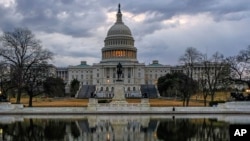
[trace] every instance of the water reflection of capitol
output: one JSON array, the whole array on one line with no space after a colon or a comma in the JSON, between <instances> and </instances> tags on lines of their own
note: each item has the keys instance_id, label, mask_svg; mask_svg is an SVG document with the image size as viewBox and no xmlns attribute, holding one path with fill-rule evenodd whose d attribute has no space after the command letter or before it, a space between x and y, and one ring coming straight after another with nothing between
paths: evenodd
<instances>
[{"instance_id":1,"label":"water reflection of capitol","mask_svg":"<svg viewBox=\"0 0 250 141\"><path fill-rule=\"evenodd\" d=\"M248 114L244 116L226 115L217 115L213 116L209 115L193 115L189 116L185 115L111 115L69 115L55 115L51 116L45 115L44 116L30 115L18 116L14 115L10 116L2 115L0 118L0 141L18 141L16 140L25 141L35 140L48 141L157 141L161 140L178 141L194 141L211 140L219 141L217 140L229 141L229 126L232 124L248 124L250 123Z\"/></svg>"},{"instance_id":2,"label":"water reflection of capitol","mask_svg":"<svg viewBox=\"0 0 250 141\"><path fill-rule=\"evenodd\" d=\"M77 127L80 131L81 135L80 134L81 139L79 140L86 140L91 141L89 140L98 141L151 141L156 141L158 140L156 134L158 124L158 120L151 120L148 118L144 118L140 116L128 116L130 117L122 116L90 116L85 120L81 120L77 121ZM71 137L69 133L68 140L71 140L72 136Z\"/></svg>"}]
</instances>

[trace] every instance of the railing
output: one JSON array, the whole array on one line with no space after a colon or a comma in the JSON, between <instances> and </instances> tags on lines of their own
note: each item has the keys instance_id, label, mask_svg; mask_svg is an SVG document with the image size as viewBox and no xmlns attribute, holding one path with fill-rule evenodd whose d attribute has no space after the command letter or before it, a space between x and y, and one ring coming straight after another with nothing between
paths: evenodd
<instances>
[{"instance_id":1,"label":"railing","mask_svg":"<svg viewBox=\"0 0 250 141\"><path fill-rule=\"evenodd\" d=\"M113 92L105 91L100 91L96 93L96 97L99 98L111 98L115 95L114 94Z\"/></svg>"},{"instance_id":2,"label":"railing","mask_svg":"<svg viewBox=\"0 0 250 141\"><path fill-rule=\"evenodd\" d=\"M111 108L120 107L131 108L135 107L139 107L140 105L140 103L98 103L99 107Z\"/></svg>"},{"instance_id":3,"label":"railing","mask_svg":"<svg viewBox=\"0 0 250 141\"><path fill-rule=\"evenodd\" d=\"M141 98L142 96L140 91L126 91L125 93L125 97L128 98Z\"/></svg>"},{"instance_id":4,"label":"railing","mask_svg":"<svg viewBox=\"0 0 250 141\"><path fill-rule=\"evenodd\" d=\"M114 92L112 91L101 91L97 92L96 90L95 94L96 92L96 97L99 98L110 98L114 97ZM124 93L126 94L124 96L127 98L141 98L142 96L140 91L125 91Z\"/></svg>"}]
</instances>

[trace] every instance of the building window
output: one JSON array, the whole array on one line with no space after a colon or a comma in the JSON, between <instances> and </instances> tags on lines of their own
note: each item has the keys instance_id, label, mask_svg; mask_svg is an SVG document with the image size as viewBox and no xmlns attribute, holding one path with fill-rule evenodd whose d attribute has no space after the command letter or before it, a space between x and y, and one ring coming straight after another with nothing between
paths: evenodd
<instances>
[{"instance_id":1,"label":"building window","mask_svg":"<svg viewBox=\"0 0 250 141\"><path fill-rule=\"evenodd\" d=\"M99 73L97 73L97 77L99 77Z\"/></svg>"},{"instance_id":2,"label":"building window","mask_svg":"<svg viewBox=\"0 0 250 141\"><path fill-rule=\"evenodd\" d=\"M110 71L110 69L108 67L106 70L106 77L109 78L111 77L109 77Z\"/></svg>"},{"instance_id":3,"label":"building window","mask_svg":"<svg viewBox=\"0 0 250 141\"><path fill-rule=\"evenodd\" d=\"M128 68L128 78L131 78L131 68Z\"/></svg>"}]
</instances>

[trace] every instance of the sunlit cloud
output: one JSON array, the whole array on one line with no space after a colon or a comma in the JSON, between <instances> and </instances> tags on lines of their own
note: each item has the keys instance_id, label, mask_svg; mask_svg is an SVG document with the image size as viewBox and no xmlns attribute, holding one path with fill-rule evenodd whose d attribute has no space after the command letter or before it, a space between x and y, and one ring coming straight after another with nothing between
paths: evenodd
<instances>
[{"instance_id":1,"label":"sunlit cloud","mask_svg":"<svg viewBox=\"0 0 250 141\"><path fill-rule=\"evenodd\" d=\"M0 7L1 5L6 8L7 8L11 7L15 5L15 0L0 0Z\"/></svg>"}]
</instances>

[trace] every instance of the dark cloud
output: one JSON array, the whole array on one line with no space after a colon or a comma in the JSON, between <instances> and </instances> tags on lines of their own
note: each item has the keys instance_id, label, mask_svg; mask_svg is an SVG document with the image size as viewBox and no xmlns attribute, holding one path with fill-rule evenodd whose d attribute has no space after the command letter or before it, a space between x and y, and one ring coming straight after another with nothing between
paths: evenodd
<instances>
[{"instance_id":1,"label":"dark cloud","mask_svg":"<svg viewBox=\"0 0 250 141\"><path fill-rule=\"evenodd\" d=\"M49 33L57 32L73 36L78 37L90 36L93 29L94 29L101 25L101 23L105 22L105 13L101 12L101 10L95 10L100 8L100 6L95 4L84 1L64 1L50 0L46 1L40 0L33 1L27 0L17 0L15 10L13 13L7 11L11 10L7 8L5 9L0 9L1 13L5 13L6 17L4 20L5 21L0 23L3 30L9 29L12 25L13 27L22 26L28 27L34 30L41 31L45 31ZM13 21L7 17L13 17L15 14L20 16L18 23ZM8 23L13 22L13 25Z\"/></svg>"},{"instance_id":2,"label":"dark cloud","mask_svg":"<svg viewBox=\"0 0 250 141\"><path fill-rule=\"evenodd\" d=\"M48 32L55 32L64 33L73 36L79 37L90 36L92 32L91 31L105 22L106 18L105 13L103 13L103 9L107 9L110 11L117 11L117 3L112 0L97 1L93 0L84 1L74 0L50 0L46 1L42 0L37 0L33 1L27 0L16 0L16 6L14 12L8 12L12 10L5 8L6 9L1 8L0 11L6 15L1 22L1 27L4 29L8 29L12 26L25 26L35 30L42 30ZM142 2L135 2L132 0L121 2L122 6L122 10L130 12L136 15L143 13L154 14L154 16L146 19L142 24L152 24L152 22L159 22L177 15L184 14L197 14L207 12L211 14L216 21L225 20L238 20L249 16L249 14L244 14L244 11L249 11L250 1L246 0L242 0L238 2L232 1L231 0L227 1L210 0L206 1L196 0L183 0L179 1L173 0L158 0L153 2L150 0L145 0ZM15 22L7 17L19 16L23 18ZM59 18L62 13L67 14L64 20ZM152 30L145 33L152 33L155 28L145 28ZM158 29L162 27L158 27Z\"/></svg>"},{"instance_id":3,"label":"dark cloud","mask_svg":"<svg viewBox=\"0 0 250 141\"><path fill-rule=\"evenodd\" d=\"M59 56L66 56L67 59L72 58L90 57L92 61L100 59L101 56L100 45L103 41L110 26L112 26L107 19L107 12L112 12L117 11L117 6L120 1L121 3L122 12L129 12L133 17L124 17L125 24L129 26L134 36L139 58L147 62L154 59L163 60L159 62L172 64L174 62L178 62L178 56L183 53L186 47L191 46L195 47L202 51L206 50L209 52L219 51L224 54L228 55L232 55L250 44L249 38L250 34L249 28L250 18L250 0L155 0L146 0L140 1L128 0L124 1L116 0L40 0L16 0L14 5L8 6L0 5L1 20L0 21L0 27L2 31L11 30L15 27L26 27L31 29L35 34L42 32L45 37L41 39L45 45ZM187 23L183 26L180 20L184 14L197 21L189 21L193 19L185 19ZM136 22L129 18L136 18L139 14L145 15L145 19L139 22ZM79 38L83 38L86 44L79 43ZM163 22L169 20L177 20L166 24ZM67 42L62 42L61 38L66 38ZM59 58L57 62L67 62L67 60L63 61ZM202 18L202 22L199 18Z\"/></svg>"},{"instance_id":4,"label":"dark cloud","mask_svg":"<svg viewBox=\"0 0 250 141\"><path fill-rule=\"evenodd\" d=\"M125 2L124 9L125 9L135 14L138 14L143 13L147 11L152 12L157 12L163 15L157 17L157 16L153 19L151 20L157 21L161 21L161 20L170 18L177 15L184 14L189 14L193 15L194 14L205 13L207 12L211 14L216 20L220 17L222 18L226 15L232 13L236 13L242 11L250 11L250 1L246 0L235 1L231 0L217 1L219 0L208 0L204 1L200 0L177 0L179 1L173 0L158 0L153 2L149 0L148 1L144 1L140 3L136 3L131 0Z\"/></svg>"}]
</instances>

